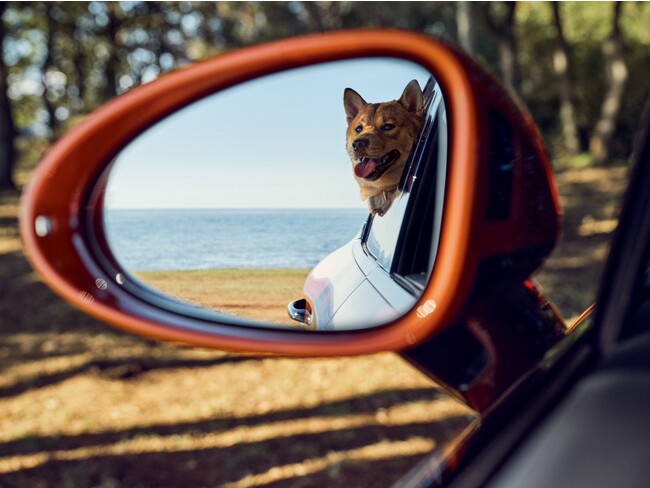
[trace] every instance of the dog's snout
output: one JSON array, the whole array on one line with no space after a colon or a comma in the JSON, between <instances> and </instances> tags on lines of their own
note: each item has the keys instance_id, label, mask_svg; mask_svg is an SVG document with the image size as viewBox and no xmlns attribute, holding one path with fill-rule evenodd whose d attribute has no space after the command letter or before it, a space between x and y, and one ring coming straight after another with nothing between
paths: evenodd
<instances>
[{"instance_id":1,"label":"dog's snout","mask_svg":"<svg viewBox=\"0 0 650 488\"><path fill-rule=\"evenodd\" d=\"M368 147L369 141L365 138L357 138L357 139L353 141L352 145L353 149L357 151L362 150Z\"/></svg>"}]
</instances>

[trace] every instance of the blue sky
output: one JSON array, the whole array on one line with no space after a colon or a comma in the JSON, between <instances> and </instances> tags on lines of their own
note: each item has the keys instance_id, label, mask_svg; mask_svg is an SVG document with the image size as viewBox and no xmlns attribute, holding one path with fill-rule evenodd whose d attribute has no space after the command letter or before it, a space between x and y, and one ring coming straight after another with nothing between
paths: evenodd
<instances>
[{"instance_id":1,"label":"blue sky","mask_svg":"<svg viewBox=\"0 0 650 488\"><path fill-rule=\"evenodd\" d=\"M346 87L354 88L368 103L398 99L409 80L417 79L423 88L430 74L421 67L405 60L374 58L341 61L287 71L248 82L212 95L172 115L143 133L118 155L109 179L106 206L110 208L346 208L363 207L345 148L346 121L343 106L343 92Z\"/></svg>"}]
</instances>

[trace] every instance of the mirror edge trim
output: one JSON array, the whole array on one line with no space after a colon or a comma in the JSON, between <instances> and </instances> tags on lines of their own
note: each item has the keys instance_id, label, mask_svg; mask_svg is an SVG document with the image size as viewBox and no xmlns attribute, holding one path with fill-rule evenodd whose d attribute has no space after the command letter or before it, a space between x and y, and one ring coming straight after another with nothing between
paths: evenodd
<instances>
[{"instance_id":1,"label":"mirror edge trim","mask_svg":"<svg viewBox=\"0 0 650 488\"><path fill-rule=\"evenodd\" d=\"M394 30L364 30L325 34L279 41L233 52L166 75L156 81L133 90L111 101L54 146L44 158L23 198L20 223L26 254L43 279L63 297L91 315L130 332L150 337L201 346L241 351L256 351L303 356L357 355L389 350L402 350L421 342L450 323L469 294L479 260L470 253L472 217L476 211L478 198L473 190L477 185L478 139L477 103L467 68L449 45L424 35ZM397 321L377 328L323 334L300 331L245 328L224 324L214 327L214 333L198 326L198 321L186 318L176 324L171 314L118 293L108 298L93 287L95 280L104 278L99 268L92 269L92 259L84 254L83 219L87 197L103 168L107 166L117 151L145 129L186 104L240 82L275 72L314 63L368 56L393 56L414 61L432 72L442 87L450 114L450 151L445 212L435 272L416 306ZM53 234L43 237L36 234L34 223L39 215L52 218ZM52 194L56 184L65 183L63 192Z\"/></svg>"}]
</instances>

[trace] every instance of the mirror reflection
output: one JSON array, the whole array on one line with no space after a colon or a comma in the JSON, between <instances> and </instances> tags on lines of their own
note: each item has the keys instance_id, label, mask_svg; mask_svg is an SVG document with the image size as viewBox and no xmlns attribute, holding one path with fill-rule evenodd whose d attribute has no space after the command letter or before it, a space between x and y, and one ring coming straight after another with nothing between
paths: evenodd
<instances>
[{"instance_id":1,"label":"mirror reflection","mask_svg":"<svg viewBox=\"0 0 650 488\"><path fill-rule=\"evenodd\" d=\"M140 135L117 155L110 169L104 200L105 235L114 258L125 278L188 305L282 327L297 327L312 330L339 330L370 327L391 321L411 308L423 290L435 258L446 167L446 116L442 97L431 75L419 65L396 59L373 58L348 60L301 68L260 78L209 96L173 114Z\"/></svg>"}]
</instances>

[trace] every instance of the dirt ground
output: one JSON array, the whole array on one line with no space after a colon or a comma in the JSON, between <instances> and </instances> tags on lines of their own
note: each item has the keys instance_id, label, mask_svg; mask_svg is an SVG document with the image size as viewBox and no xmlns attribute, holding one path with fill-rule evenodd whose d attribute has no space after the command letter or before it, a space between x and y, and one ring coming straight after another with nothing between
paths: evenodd
<instances>
[{"instance_id":1,"label":"dirt ground","mask_svg":"<svg viewBox=\"0 0 650 488\"><path fill-rule=\"evenodd\" d=\"M245 268L243 269L227 269L152 271L135 273L137 278L148 286L175 298L209 310L214 310L247 319L270 323L282 327L298 328L300 324L290 318L287 312L287 304L302 296L302 290L310 269L263 269Z\"/></svg>"},{"instance_id":2,"label":"dirt ground","mask_svg":"<svg viewBox=\"0 0 650 488\"><path fill-rule=\"evenodd\" d=\"M63 303L39 281L22 255L16 226L17 196L0 195L0 421L0 487L224 487L389 486L436 446L457 434L471 419L469 412L395 355L388 353L356 358L326 359L295 359L239 355L155 343L108 328ZM575 317L592 301L610 233L615 226L616 206L626 177L626 167L564 171L557 176L565 209L563 241L536 278L566 317Z\"/></svg>"},{"instance_id":3,"label":"dirt ground","mask_svg":"<svg viewBox=\"0 0 650 488\"><path fill-rule=\"evenodd\" d=\"M553 253L540 270L535 274L535 280L538 285L557 307L566 320L573 320L595 301L600 276L604 262L607 256L611 234L615 229L622 196L627 182L628 166L617 166L609 168L589 168L566 170L556 174L556 180L563 209L562 230L559 243Z\"/></svg>"}]
</instances>

